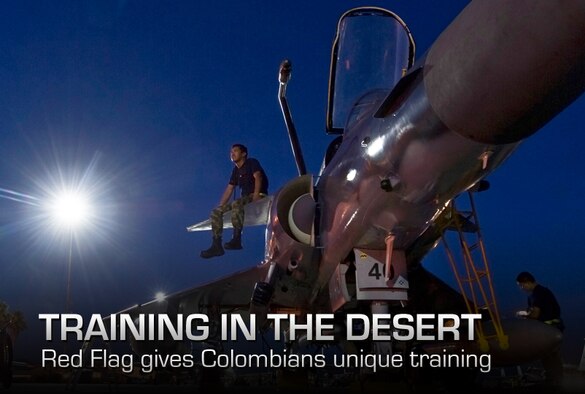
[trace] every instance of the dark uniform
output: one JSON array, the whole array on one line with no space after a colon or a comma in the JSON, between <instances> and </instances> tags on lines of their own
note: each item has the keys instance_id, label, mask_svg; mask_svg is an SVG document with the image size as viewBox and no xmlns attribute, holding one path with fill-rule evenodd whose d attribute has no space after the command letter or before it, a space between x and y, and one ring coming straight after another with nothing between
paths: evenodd
<instances>
[{"instance_id":1,"label":"dark uniform","mask_svg":"<svg viewBox=\"0 0 585 394\"><path fill-rule=\"evenodd\" d=\"M242 197L250 195L254 193L255 180L253 176L254 172L260 172L262 175L262 181L260 193L266 195L268 192L268 179L258 160L249 157L240 168L234 166L230 179L229 184L240 187Z\"/></svg>"},{"instance_id":2,"label":"dark uniform","mask_svg":"<svg viewBox=\"0 0 585 394\"><path fill-rule=\"evenodd\" d=\"M529 308L536 307L540 308L540 314L538 320L550 325L552 325L563 331L564 328L562 323L560 307L553 293L547 288L538 284L537 284L528 298L528 304Z\"/></svg>"},{"instance_id":3,"label":"dark uniform","mask_svg":"<svg viewBox=\"0 0 585 394\"><path fill-rule=\"evenodd\" d=\"M258 160L251 158L247 158L241 167L234 166L229 182L229 184L240 188L241 192L240 197L226 204L217 207L212 211L210 216L212 228L213 237L217 238L222 236L223 228L223 214L230 210L232 211L231 220L234 228L243 228L244 218L244 206L252 201L255 184L255 180L253 174L258 171L262 173L262 181L260 191L260 196L263 197L268 194L268 179Z\"/></svg>"},{"instance_id":4,"label":"dark uniform","mask_svg":"<svg viewBox=\"0 0 585 394\"><path fill-rule=\"evenodd\" d=\"M537 320L555 327L562 332L564 328L563 322L561 318L561 309L553 293L546 287L537 284L528 297L528 304L529 308L535 307L539 308L540 312ZM543 366L546 372L546 382L551 385L558 386L563 375L563 363L560 348L554 350L551 354L542 359Z\"/></svg>"}]
</instances>

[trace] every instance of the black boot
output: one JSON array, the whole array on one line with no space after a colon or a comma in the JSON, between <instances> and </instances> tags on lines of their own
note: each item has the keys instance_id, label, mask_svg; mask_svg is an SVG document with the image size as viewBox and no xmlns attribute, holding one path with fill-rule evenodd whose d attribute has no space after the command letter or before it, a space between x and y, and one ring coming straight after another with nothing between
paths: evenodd
<instances>
[{"instance_id":1,"label":"black boot","mask_svg":"<svg viewBox=\"0 0 585 394\"><path fill-rule=\"evenodd\" d=\"M241 238L242 229L240 228L234 228L233 238L228 242L224 243L224 248L230 250L235 250L242 249Z\"/></svg>"},{"instance_id":2,"label":"black boot","mask_svg":"<svg viewBox=\"0 0 585 394\"><path fill-rule=\"evenodd\" d=\"M201 251L200 256L203 258L209 258L217 256L220 256L224 254L224 250L222 246L222 238L220 237L216 238L214 237L212 241L212 245L208 249Z\"/></svg>"}]
</instances>

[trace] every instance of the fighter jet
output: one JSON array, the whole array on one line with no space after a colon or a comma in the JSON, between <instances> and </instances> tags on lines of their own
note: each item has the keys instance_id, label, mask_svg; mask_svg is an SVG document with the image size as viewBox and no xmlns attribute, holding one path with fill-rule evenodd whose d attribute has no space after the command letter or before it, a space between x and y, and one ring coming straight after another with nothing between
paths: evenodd
<instances>
[{"instance_id":1,"label":"fighter jet","mask_svg":"<svg viewBox=\"0 0 585 394\"><path fill-rule=\"evenodd\" d=\"M466 307L461 295L422 269L421 262L426 254L435 247L451 223L452 203L461 194L484 188L486 177L501 166L520 144L581 95L585 86L585 3L579 2L493 0L471 2L437 39L427 52L417 59L412 34L401 17L385 9L371 7L351 9L340 17L333 45L326 124L328 132L337 136L324 153L323 163L317 175L306 170L285 95L291 72L291 62L283 61L279 73L279 96L299 174L273 195L246 208L246 224L266 226L264 260L257 266L215 281L128 309L124 313L206 314L219 324L220 311L235 311L263 316L269 313L291 313L299 316L330 312L338 316L359 311L375 314L405 309L411 311L433 310L432 297L424 296L432 288L440 288L440 294L451 300L450 313L465 313ZM495 364L512 364L537 359L559 343L560 335L552 328L533 321L501 322L508 344L488 343ZM133 349L139 353L184 351L185 343L133 342ZM186 228L190 231L209 230L209 223L205 221Z\"/></svg>"}]
</instances>

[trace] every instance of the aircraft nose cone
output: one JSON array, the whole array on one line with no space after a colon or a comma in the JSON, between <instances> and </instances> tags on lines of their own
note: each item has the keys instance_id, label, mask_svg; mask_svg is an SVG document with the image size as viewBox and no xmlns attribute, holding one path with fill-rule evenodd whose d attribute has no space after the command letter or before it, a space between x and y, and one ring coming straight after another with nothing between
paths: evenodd
<instances>
[{"instance_id":1,"label":"aircraft nose cone","mask_svg":"<svg viewBox=\"0 0 585 394\"><path fill-rule=\"evenodd\" d=\"M540 359L549 354L560 347L563 335L561 331L554 327L536 320L524 319L514 319L512 320L502 320L502 327L504 332L508 337L509 346L508 349L500 349L496 339L490 341L490 350L489 352L492 356L492 364L497 366L514 365L532 361ZM485 332L487 336L492 334L486 328Z\"/></svg>"}]
</instances>

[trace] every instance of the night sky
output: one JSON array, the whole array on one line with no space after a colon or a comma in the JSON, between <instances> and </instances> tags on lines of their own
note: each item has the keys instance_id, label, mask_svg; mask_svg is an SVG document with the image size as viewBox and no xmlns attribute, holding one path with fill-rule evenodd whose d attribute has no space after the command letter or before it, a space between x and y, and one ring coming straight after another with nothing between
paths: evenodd
<instances>
[{"instance_id":1,"label":"night sky","mask_svg":"<svg viewBox=\"0 0 585 394\"><path fill-rule=\"evenodd\" d=\"M25 314L29 327L16 342L16 359L36 361L44 343L44 331L37 319L37 313L63 313L65 308L69 233L53 227L40 206L64 185L88 189L95 207L96 218L75 233L72 257L72 311L80 314L111 313L151 299L157 291L173 293L260 263L264 252L264 228L245 229L243 251L232 251L219 258L203 261L198 253L210 245L209 233L187 233L185 227L207 218L223 192L232 167L228 154L232 143L244 143L266 169L273 193L297 173L277 98L279 62L288 57L294 66L287 93L309 173L317 173L331 137L324 132L331 44L340 14L359 5L377 5L395 11L409 26L417 45L418 59L467 2L451 1L278 1L93 1L6 1L0 7L0 269L0 300ZM525 307L525 296L516 286L515 277L519 271L529 270L558 296L566 323L564 353L566 362L578 363L585 334L583 279L585 275L584 252L583 164L585 98L581 97L540 131L525 141L508 161L488 179L492 189L477 196L480 219L503 316ZM450 283L453 277L441 246L426 259L425 266Z\"/></svg>"}]
</instances>

